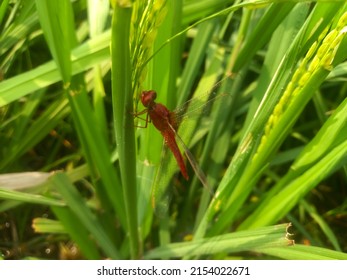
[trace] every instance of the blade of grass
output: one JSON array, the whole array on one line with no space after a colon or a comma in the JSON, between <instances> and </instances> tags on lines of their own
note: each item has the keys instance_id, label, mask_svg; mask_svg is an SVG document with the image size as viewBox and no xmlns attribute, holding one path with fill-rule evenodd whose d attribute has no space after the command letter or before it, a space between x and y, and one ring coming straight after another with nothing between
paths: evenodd
<instances>
[{"instance_id":1,"label":"blade of grass","mask_svg":"<svg viewBox=\"0 0 347 280\"><path fill-rule=\"evenodd\" d=\"M122 195L122 191L117 174L114 169L110 160L110 155L106 140L100 132L97 126L94 113L89 101L83 74L76 75L71 78L72 73L71 64L71 49L77 45L77 39L74 30L74 25L72 7L70 1L63 0L58 3L50 1L37 1L43 6L38 10L40 20L44 33L54 59L58 66L64 84L65 92L68 98L74 123L83 149L84 155L88 163L92 179L95 183L98 197L106 210L113 208L117 214L123 227L126 227L124 211L124 203ZM68 48L60 48L60 44L65 40L69 40L67 43ZM99 175L103 184L99 184ZM108 225L110 229L113 229L112 225Z\"/></svg>"},{"instance_id":2,"label":"blade of grass","mask_svg":"<svg viewBox=\"0 0 347 280\"><path fill-rule=\"evenodd\" d=\"M285 92L273 112L282 114L281 123L271 130L273 139L266 143L269 144L266 149L258 148L257 156L253 159L243 173L238 183L236 188L231 195L227 194L221 195L221 199L225 195L228 201L226 204L222 202L223 207L227 206L227 210L222 213L223 218L221 218L213 226L213 232L222 228L230 224L230 221L240 208L251 190L258 176L260 176L267 164L270 157L277 149L288 133L293 124L300 114L311 97L314 91L324 80L328 73L326 66L319 64L309 69L314 73L307 73L300 80L300 90L301 94L297 94L289 106L288 96ZM268 106L262 111L259 107L254 119L254 127L256 130L249 134L252 140L248 145L248 151L251 152L257 144L261 135L260 131L264 129L264 123L259 126L259 122L265 121L270 115L269 109L273 106ZM309 50L308 55L302 63L302 68L299 68L300 74L296 74L294 79L298 79L303 75L306 70L306 61L310 61L313 55L313 50ZM227 174L224 178L233 178L234 166L230 165ZM220 201L216 200L214 205L210 207L211 211L215 212ZM231 180L227 183L223 180L221 184L221 189L228 190L223 187L230 184ZM324 61L331 59L324 56L326 52L320 54ZM244 148L240 145L239 154L242 150L242 156L245 156ZM333 46L334 50L338 48L339 43ZM238 152L233 159L238 161ZM259 155L260 150L267 155ZM283 113L278 107L285 108ZM270 99L270 102L275 102L276 99ZM341 40L342 35L335 40ZM291 51L295 53L295 49L289 49ZM283 71L288 70L279 68ZM263 136L262 141L266 140ZM295 47L294 43L291 48ZM255 135L256 139L252 139ZM255 149L252 153L256 153Z\"/></svg>"},{"instance_id":3,"label":"blade of grass","mask_svg":"<svg viewBox=\"0 0 347 280\"><path fill-rule=\"evenodd\" d=\"M53 1L37 0L36 3L37 10L39 14L40 22L52 55L57 64L60 73L64 82L66 83L70 82L72 72L71 69L71 65L70 52L72 48L76 43L76 39L72 31L74 27L72 19L72 11L70 2L65 0L57 1ZM64 20L60 19L64 18Z\"/></svg>"},{"instance_id":4,"label":"blade of grass","mask_svg":"<svg viewBox=\"0 0 347 280\"><path fill-rule=\"evenodd\" d=\"M100 129L100 133L104 135L105 139L107 139L107 122L104 101L105 103L105 97L106 95L103 83L103 79L104 73L102 73L102 66L99 64L92 69L93 75L93 105L95 109L95 114L99 129ZM96 1L92 0L88 0L88 20L89 32L91 39L103 33L103 31L107 22L110 8L109 7L110 5L109 0Z\"/></svg>"},{"instance_id":5,"label":"blade of grass","mask_svg":"<svg viewBox=\"0 0 347 280\"><path fill-rule=\"evenodd\" d=\"M284 190L274 197L268 205L256 213L261 216L262 216L261 221L252 223L252 227L256 227L260 224L267 224L278 220L291 210L294 206L305 194L316 186L321 180L340 168L346 163L347 159L346 153L347 149L347 143L342 143L333 149L313 167L309 169L290 183L287 186ZM280 202L280 206L276 203ZM277 204L274 208L275 203Z\"/></svg>"},{"instance_id":6,"label":"blade of grass","mask_svg":"<svg viewBox=\"0 0 347 280\"><path fill-rule=\"evenodd\" d=\"M250 231L246 231L221 235L209 238L205 238L190 242L174 243L160 247L148 252L144 257L146 259L150 259L165 258L163 259L182 257L189 257L222 253L231 253L235 252L257 250L257 248L273 248L271 247L279 248L283 246L287 246L293 244L293 241L288 239L288 234L287 232L288 224L282 224L284 225L271 226Z\"/></svg>"},{"instance_id":7,"label":"blade of grass","mask_svg":"<svg viewBox=\"0 0 347 280\"><path fill-rule=\"evenodd\" d=\"M91 106L84 88L79 87L77 91L73 91L71 87L69 93L71 109L73 114L77 131L80 135L80 139L89 167L90 172L96 183L100 177L103 183L96 188L99 197L106 210L110 208L109 202L112 202L112 207L115 211L123 227L126 228L126 218L124 208L123 192L120 180L114 168L110 159L111 157L105 138L103 138L97 126Z\"/></svg>"},{"instance_id":8,"label":"blade of grass","mask_svg":"<svg viewBox=\"0 0 347 280\"><path fill-rule=\"evenodd\" d=\"M32 226L35 232L44 233L53 233L66 234L67 232L62 223L61 222L45 218L35 218L33 221Z\"/></svg>"},{"instance_id":9,"label":"blade of grass","mask_svg":"<svg viewBox=\"0 0 347 280\"><path fill-rule=\"evenodd\" d=\"M183 24L185 24L193 22L205 17L210 14L220 10L229 4L234 2L236 1L224 0L203 1L197 0L185 1L186 2L184 6L183 13Z\"/></svg>"},{"instance_id":10,"label":"blade of grass","mask_svg":"<svg viewBox=\"0 0 347 280\"><path fill-rule=\"evenodd\" d=\"M45 184L51 175L50 173L38 172L23 172L19 173L15 173L1 174L0 177L0 187L3 188L15 190L24 189L28 189L36 187Z\"/></svg>"},{"instance_id":11,"label":"blade of grass","mask_svg":"<svg viewBox=\"0 0 347 280\"><path fill-rule=\"evenodd\" d=\"M197 27L198 30L190 50L188 58L182 73L182 79L179 85L177 92L179 99L177 104L181 104L188 99L192 89L192 87L197 76L200 68L204 60L206 54L206 50L217 27L217 20L212 20L203 23Z\"/></svg>"},{"instance_id":12,"label":"blade of grass","mask_svg":"<svg viewBox=\"0 0 347 280\"><path fill-rule=\"evenodd\" d=\"M320 227L326 236L327 238L333 246L336 251L342 251L337 238L332 229L324 219L317 211L314 206L309 204L304 200L302 200L300 204L304 206L305 209L309 214L316 222Z\"/></svg>"},{"instance_id":13,"label":"blade of grass","mask_svg":"<svg viewBox=\"0 0 347 280\"><path fill-rule=\"evenodd\" d=\"M290 12L297 3L291 2L285 2L283 3L275 3L268 8L265 13L261 19L257 24L252 32L248 37L244 45L240 51L235 61L232 71L237 73L245 65L249 62L259 49L265 45L270 39L276 29L279 25L290 13Z\"/></svg>"},{"instance_id":14,"label":"blade of grass","mask_svg":"<svg viewBox=\"0 0 347 280\"><path fill-rule=\"evenodd\" d=\"M287 200L286 196L289 195L291 199L297 201L305 195L310 189L314 187L321 177L327 176L331 168L335 165L339 166L339 161L343 162L344 154L343 145L347 144L342 142L347 136L346 121L347 99L345 100L328 120L316 136L305 148L301 153L292 166L291 171L287 173L285 177L277 183L269 193L267 198L263 200L262 204L258 207L258 211L252 215L240 225L240 229L253 228L257 226L263 226L278 219L287 213L293 206L291 201L288 206L282 199ZM277 208L280 203L281 206L278 212L273 209L269 210L268 206ZM302 184L307 178L311 179ZM337 148L337 153L333 152Z\"/></svg>"},{"instance_id":15,"label":"blade of grass","mask_svg":"<svg viewBox=\"0 0 347 280\"><path fill-rule=\"evenodd\" d=\"M3 160L1 161L0 166L1 169L5 169L7 168L26 152L33 147L38 143L64 118L65 118L70 111L67 100L63 98L59 98L54 102L48 106L41 116L33 122L29 128L23 129L21 134L17 134L17 138L7 144L8 148Z\"/></svg>"},{"instance_id":16,"label":"blade of grass","mask_svg":"<svg viewBox=\"0 0 347 280\"><path fill-rule=\"evenodd\" d=\"M72 226L67 228L75 232L75 234L84 228L88 230L93 236L97 238L98 242L103 250L108 256L112 258L119 259L120 255L115 246L108 235L107 235L99 221L82 199L81 195L77 191L74 185L71 184L66 174L62 173L55 173L51 178L52 182L57 190L63 197L67 204L69 210L76 216L71 219L71 222L75 222L80 221L79 223L84 226L81 227ZM57 210L68 214L65 209L63 210ZM62 220L64 227L66 224L66 220Z\"/></svg>"},{"instance_id":17,"label":"blade of grass","mask_svg":"<svg viewBox=\"0 0 347 280\"><path fill-rule=\"evenodd\" d=\"M138 258L139 246L137 219L137 197L136 174L136 165L134 133L133 109L130 54L129 49L130 24L132 11L130 1L124 1L124 4L119 1L112 1L114 14L112 20L111 52L112 66L112 96L114 125L120 168L125 208L127 227L129 234L130 248L131 258Z\"/></svg>"},{"instance_id":18,"label":"blade of grass","mask_svg":"<svg viewBox=\"0 0 347 280\"><path fill-rule=\"evenodd\" d=\"M22 202L39 204L53 206L64 206L65 202L58 200L45 197L45 196L34 194L25 193L17 191L9 190L4 189L0 188L0 197L3 199L17 201Z\"/></svg>"},{"instance_id":19,"label":"blade of grass","mask_svg":"<svg viewBox=\"0 0 347 280\"><path fill-rule=\"evenodd\" d=\"M1 62L1 66L6 72L13 62L11 58L12 58L18 54L12 52L11 48L15 49L23 44L23 38L27 37L31 32L37 28L38 22L38 18L37 13L35 9L35 2L32 1L28 2L18 1L14 2L9 16L6 22L3 26L4 28L1 35L0 40L1 49L0 50L0 55L4 55L7 51L8 53L5 59ZM3 4L6 5L6 1L2 1ZM4 6L2 5L2 9Z\"/></svg>"},{"instance_id":20,"label":"blade of grass","mask_svg":"<svg viewBox=\"0 0 347 280\"><path fill-rule=\"evenodd\" d=\"M72 240L76 243L83 254L87 259L96 260L101 259L101 256L99 252L99 249L95 243L87 229L78 216L76 216L72 210L68 208L63 208L51 207L54 214L59 220L63 226L65 231L68 233Z\"/></svg>"},{"instance_id":21,"label":"blade of grass","mask_svg":"<svg viewBox=\"0 0 347 280\"><path fill-rule=\"evenodd\" d=\"M0 107L7 105L14 101L19 99L36 90L46 87L55 83L56 82L61 80L61 76L54 61L51 61L25 73L17 75L14 77L0 82ZM101 62L109 58L109 50L110 32L107 31L102 34L77 47L71 52L72 56L72 73L75 74L80 73L91 68L97 63Z\"/></svg>"},{"instance_id":22,"label":"blade of grass","mask_svg":"<svg viewBox=\"0 0 347 280\"><path fill-rule=\"evenodd\" d=\"M1 25L4 18L5 13L8 7L9 1L10 0L6 0L2 1L2 2L0 6L0 25Z\"/></svg>"},{"instance_id":23,"label":"blade of grass","mask_svg":"<svg viewBox=\"0 0 347 280\"><path fill-rule=\"evenodd\" d=\"M277 248L268 248L256 249L256 251L270 255L278 257L289 260L347 260L347 254L331 250L313 246L295 245L296 246Z\"/></svg>"}]
</instances>

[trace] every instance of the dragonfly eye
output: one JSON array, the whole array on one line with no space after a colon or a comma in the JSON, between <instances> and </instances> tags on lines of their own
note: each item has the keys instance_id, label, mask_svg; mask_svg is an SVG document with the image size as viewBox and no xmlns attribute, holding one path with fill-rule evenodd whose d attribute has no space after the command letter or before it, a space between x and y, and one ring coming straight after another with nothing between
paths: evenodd
<instances>
[{"instance_id":1,"label":"dragonfly eye","mask_svg":"<svg viewBox=\"0 0 347 280\"><path fill-rule=\"evenodd\" d=\"M143 91L141 97L141 101L144 106L147 107L152 103L153 103L156 98L156 92L153 90L149 90L151 91Z\"/></svg>"}]
</instances>

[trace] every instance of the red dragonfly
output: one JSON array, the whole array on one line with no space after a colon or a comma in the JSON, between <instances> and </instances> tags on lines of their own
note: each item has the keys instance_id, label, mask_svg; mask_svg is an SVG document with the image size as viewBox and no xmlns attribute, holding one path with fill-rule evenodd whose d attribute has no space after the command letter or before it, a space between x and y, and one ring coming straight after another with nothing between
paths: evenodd
<instances>
[{"instance_id":1,"label":"red dragonfly","mask_svg":"<svg viewBox=\"0 0 347 280\"><path fill-rule=\"evenodd\" d=\"M211 92L209 100L204 102L200 100L191 99L178 108L171 112L165 105L155 102L157 95L153 89L148 91L143 91L141 95L141 102L146 109L134 115L137 117L142 114L146 114L145 125L146 128L150 121L162 135L166 146L170 149L175 158L183 177L187 180L189 179L187 168L180 150L178 146L181 146L196 175L205 188L206 188L213 197L214 193L211 187L208 183L206 177L196 161L194 157L177 132L179 126L183 118L184 118L193 112L204 110L207 106L209 104L216 99L225 95L212 93ZM157 185L162 183L157 181L160 175L158 175L160 169L157 174L152 193L152 204L153 208L157 207L158 199L163 200L164 191ZM161 165L166 164L166 162L162 160ZM187 107L189 107L189 114L187 111ZM165 155L168 153L164 149ZM160 203L165 203L161 201Z\"/></svg>"}]
</instances>

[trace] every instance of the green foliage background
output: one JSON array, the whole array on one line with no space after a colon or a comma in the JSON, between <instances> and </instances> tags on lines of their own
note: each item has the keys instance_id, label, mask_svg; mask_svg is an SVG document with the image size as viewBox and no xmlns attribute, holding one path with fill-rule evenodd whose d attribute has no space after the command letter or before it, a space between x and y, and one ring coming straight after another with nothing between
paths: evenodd
<instances>
[{"instance_id":1,"label":"green foliage background","mask_svg":"<svg viewBox=\"0 0 347 280\"><path fill-rule=\"evenodd\" d=\"M347 9L345 1L254 1L208 0L89 1L3 0L0 6L0 172L0 250L4 259L40 258L133 259L199 258L218 259L234 258L347 259L346 220L347 101L346 97ZM211 88L226 95L222 102L217 102L208 115L191 120L186 130L180 128L180 134L198 160L215 192L213 199L189 169L191 180L187 182L179 175L174 160L166 165L161 185L171 190L170 206L160 215L156 215L151 206L151 194L161 155L162 137L151 125L146 129L137 128L133 114L144 109L138 100L141 90L154 89L159 93L158 100L172 109L193 97L204 98ZM288 222L294 224L288 231Z\"/></svg>"}]
</instances>

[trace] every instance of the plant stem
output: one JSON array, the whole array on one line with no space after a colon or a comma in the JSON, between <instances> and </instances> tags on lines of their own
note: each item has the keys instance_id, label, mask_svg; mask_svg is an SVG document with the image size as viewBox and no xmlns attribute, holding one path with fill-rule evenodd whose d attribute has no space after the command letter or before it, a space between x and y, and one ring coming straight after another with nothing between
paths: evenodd
<instances>
[{"instance_id":1,"label":"plant stem","mask_svg":"<svg viewBox=\"0 0 347 280\"><path fill-rule=\"evenodd\" d=\"M137 220L137 198L136 181L134 127L132 114L133 108L132 102L131 69L129 45L130 23L132 11L130 5L125 7L115 2L114 9L114 13L112 21L111 55L112 63L112 97L113 103L114 125L118 153L125 206L130 246L130 254L133 259L138 257L138 243Z\"/></svg>"}]
</instances>

